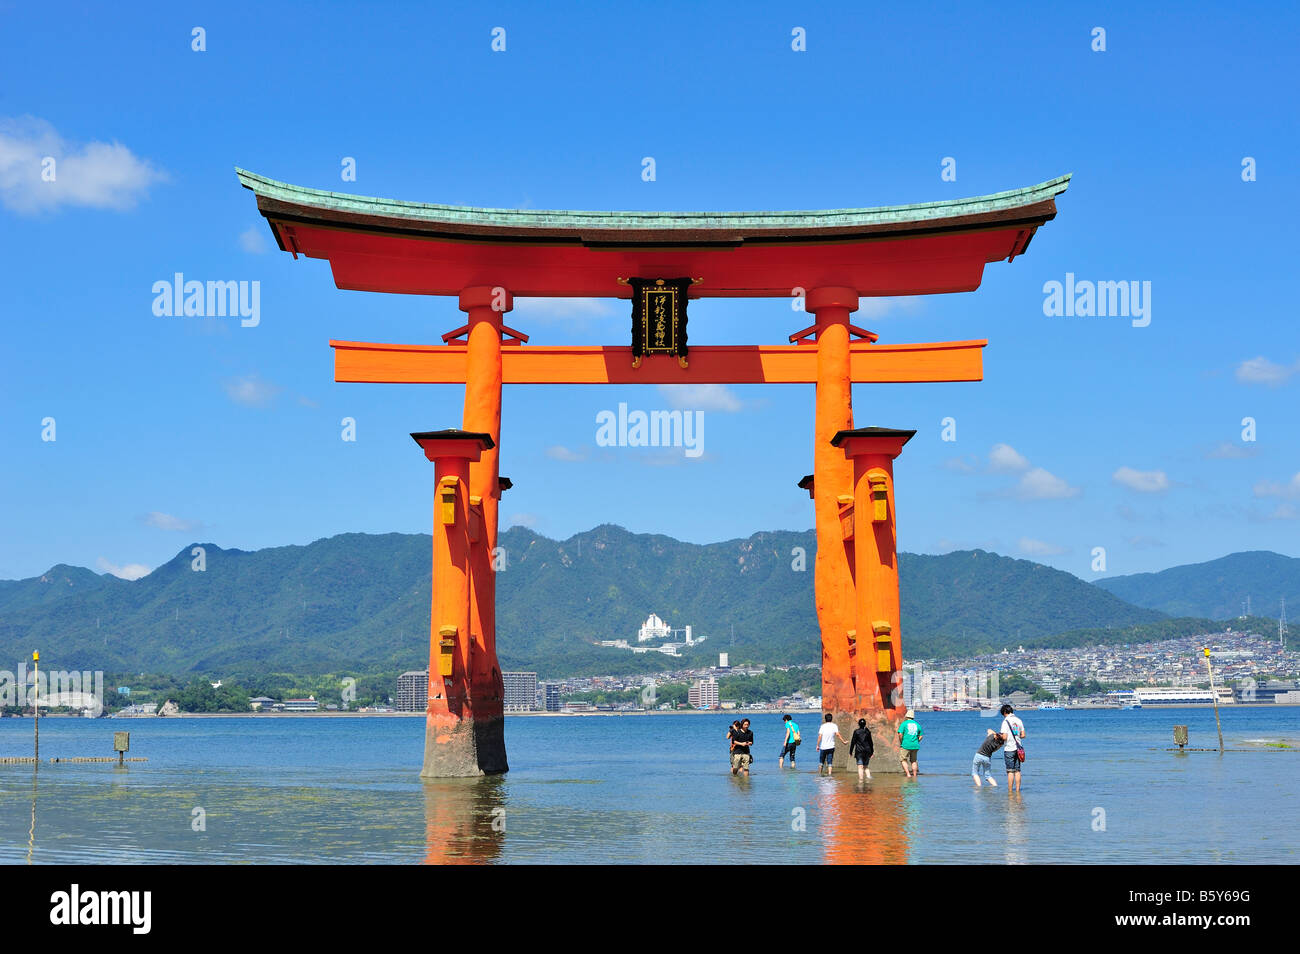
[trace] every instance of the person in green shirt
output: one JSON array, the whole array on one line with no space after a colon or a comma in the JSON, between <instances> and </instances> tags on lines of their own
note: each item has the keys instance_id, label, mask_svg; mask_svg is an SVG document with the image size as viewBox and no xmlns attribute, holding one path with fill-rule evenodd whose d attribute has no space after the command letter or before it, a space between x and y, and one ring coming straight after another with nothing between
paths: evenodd
<instances>
[{"instance_id":1,"label":"person in green shirt","mask_svg":"<svg viewBox=\"0 0 1300 954\"><path fill-rule=\"evenodd\" d=\"M903 720L897 730L900 749L900 758L905 774L910 778L916 778L919 771L917 759L919 747L923 736L920 726L915 720L913 709L908 709Z\"/></svg>"}]
</instances>

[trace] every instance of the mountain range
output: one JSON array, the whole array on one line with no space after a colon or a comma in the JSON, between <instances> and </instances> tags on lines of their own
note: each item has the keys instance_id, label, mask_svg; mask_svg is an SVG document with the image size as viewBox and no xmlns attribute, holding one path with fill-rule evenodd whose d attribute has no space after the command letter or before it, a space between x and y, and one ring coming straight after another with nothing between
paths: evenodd
<instances>
[{"instance_id":1,"label":"mountain range","mask_svg":"<svg viewBox=\"0 0 1300 954\"><path fill-rule=\"evenodd\" d=\"M427 661L432 543L428 534L342 534L305 545L246 551L193 543L148 575L133 582L62 564L30 580L0 581L0 660L24 660L36 647L55 668L210 674L368 672L422 668ZM580 673L638 672L716 661L717 652L729 651L732 663L817 663L820 657L813 603L813 532L759 532L746 539L699 545L603 525L560 542L516 526L500 535L506 563L498 578L498 649L503 668L537 670L544 678ZM939 555L899 554L904 646L909 659L1017 645L1075 645L1085 631L1093 641L1130 641L1148 632L1180 634L1238 615L1241 594L1255 593L1255 608L1267 611L1274 596L1292 595L1300 606L1300 560L1271 553L1243 553L1202 564L1088 583L1064 571L978 549ZM680 662L594 645L601 639L631 638L651 611L704 640ZM193 569L193 547L205 548L204 569Z\"/></svg>"},{"instance_id":2,"label":"mountain range","mask_svg":"<svg viewBox=\"0 0 1300 954\"><path fill-rule=\"evenodd\" d=\"M1248 601L1251 614L1274 617L1279 615L1283 598L1291 604L1293 613L1300 605L1300 559L1266 551L1250 551L1231 554L1208 562L1174 567L1160 572L1102 578L1096 585L1132 604L1157 610L1170 616L1196 616L1227 620L1246 613Z\"/></svg>"}]
</instances>

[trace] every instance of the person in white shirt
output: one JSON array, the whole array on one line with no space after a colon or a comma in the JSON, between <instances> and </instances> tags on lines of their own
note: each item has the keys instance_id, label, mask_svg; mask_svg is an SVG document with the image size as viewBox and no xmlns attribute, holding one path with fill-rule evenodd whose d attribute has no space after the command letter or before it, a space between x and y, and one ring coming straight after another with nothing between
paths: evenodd
<instances>
[{"instance_id":1,"label":"person in white shirt","mask_svg":"<svg viewBox=\"0 0 1300 954\"><path fill-rule=\"evenodd\" d=\"M819 771L819 776L822 772L822 766L825 766L827 776L833 772L833 760L836 740L843 744L848 744L846 740L840 735L837 724L833 721L833 713L826 712L823 722L818 731Z\"/></svg>"},{"instance_id":2,"label":"person in white shirt","mask_svg":"<svg viewBox=\"0 0 1300 954\"><path fill-rule=\"evenodd\" d=\"M1008 793L1019 792L1020 788L1022 763L1018 756L1018 751L1026 734L1024 724L1014 713L1013 706L1005 704L999 709L1004 718L999 731L1005 738L1006 742L1003 750L1005 767L1007 772Z\"/></svg>"}]
</instances>

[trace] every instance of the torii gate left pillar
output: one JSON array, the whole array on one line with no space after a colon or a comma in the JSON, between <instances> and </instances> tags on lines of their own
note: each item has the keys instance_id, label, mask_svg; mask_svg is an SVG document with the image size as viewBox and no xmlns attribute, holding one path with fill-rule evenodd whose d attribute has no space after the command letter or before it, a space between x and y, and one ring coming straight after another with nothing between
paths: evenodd
<instances>
[{"instance_id":1,"label":"torii gate left pillar","mask_svg":"<svg viewBox=\"0 0 1300 954\"><path fill-rule=\"evenodd\" d=\"M814 594L822 648L823 709L834 714L841 728L851 726L864 705L864 692L858 686L854 669L856 624L854 550L842 531L843 520L852 518L853 466L831 442L837 433L853 428L851 356L849 315L860 305L858 291L851 287L824 286L811 289L806 296L805 310L815 315L816 381L814 441L814 481L810 492L814 501L817 549L814 567Z\"/></svg>"},{"instance_id":2,"label":"torii gate left pillar","mask_svg":"<svg viewBox=\"0 0 1300 954\"><path fill-rule=\"evenodd\" d=\"M502 315L512 307L513 297L501 286L474 286L462 290L458 306L469 315L467 325L446 337L466 335L465 397L462 429L412 434L436 466L437 500L435 506L429 680L423 777L451 778L508 772L504 733L504 688L495 645L495 557L498 535L498 505L504 482L499 474L499 443L502 389Z\"/></svg>"}]
</instances>

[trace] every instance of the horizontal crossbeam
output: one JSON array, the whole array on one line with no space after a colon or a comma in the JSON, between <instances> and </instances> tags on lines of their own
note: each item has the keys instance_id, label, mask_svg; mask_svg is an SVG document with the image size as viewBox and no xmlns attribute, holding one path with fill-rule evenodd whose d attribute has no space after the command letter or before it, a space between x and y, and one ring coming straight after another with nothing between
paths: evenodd
<instances>
[{"instance_id":1,"label":"horizontal crossbeam","mask_svg":"<svg viewBox=\"0 0 1300 954\"><path fill-rule=\"evenodd\" d=\"M688 367L682 368L674 356L648 355L635 370L630 347L529 346L502 349L502 384L582 384L815 383L817 376L817 348L797 345L690 347ZM851 376L855 383L952 382L983 380L982 352L987 340L884 345L856 341L851 344ZM339 382L390 383L465 383L468 349L463 345L404 345L331 340L335 355L335 380Z\"/></svg>"}]
</instances>

